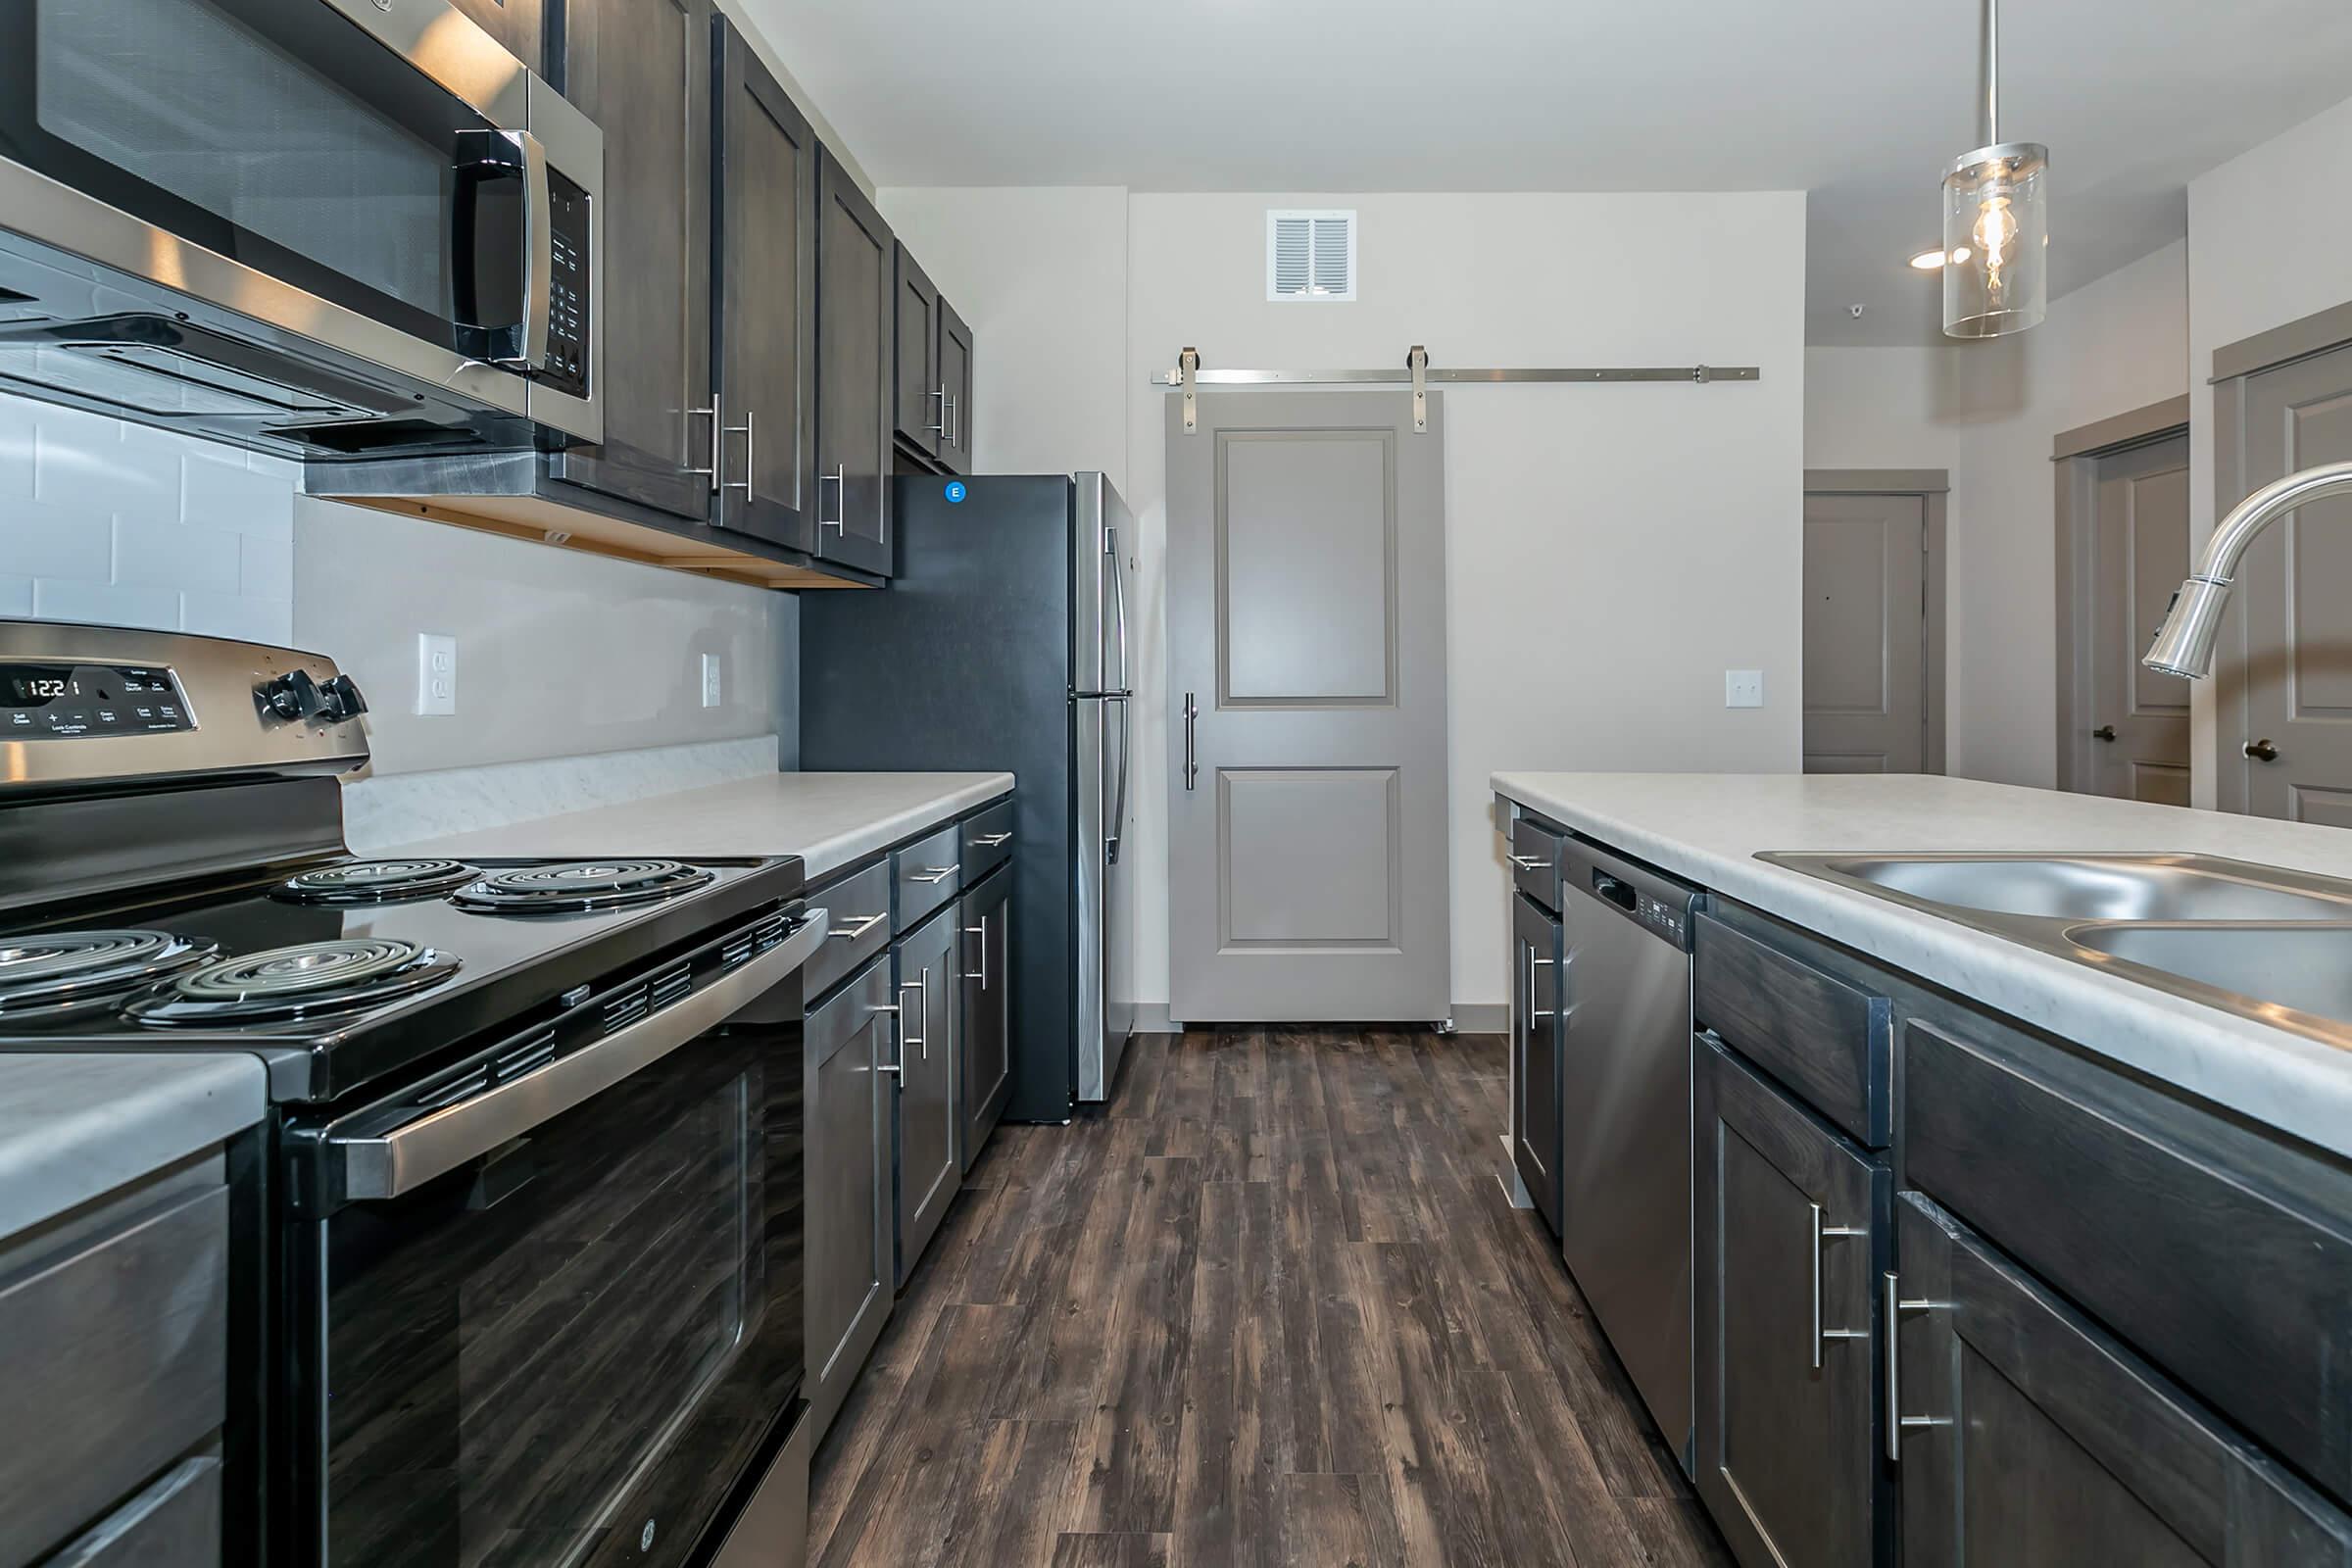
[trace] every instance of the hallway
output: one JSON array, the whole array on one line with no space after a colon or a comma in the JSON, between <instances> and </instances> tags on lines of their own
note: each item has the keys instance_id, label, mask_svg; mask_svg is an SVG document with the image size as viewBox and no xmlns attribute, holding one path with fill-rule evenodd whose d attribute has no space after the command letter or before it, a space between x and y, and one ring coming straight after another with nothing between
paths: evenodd
<instances>
[{"instance_id":1,"label":"hallway","mask_svg":"<svg viewBox=\"0 0 2352 1568\"><path fill-rule=\"evenodd\" d=\"M1053 1568L1221 1568L1225 1565L1721 1565L1729 1556L1660 1446L1535 1216L1509 1208L1500 1187L1507 1064L1500 1038L1337 1028L1256 1028L1139 1038L1110 1113L1062 1128L1001 1128L905 1298L813 1466L810 1561L825 1568L1036 1564Z\"/></svg>"}]
</instances>

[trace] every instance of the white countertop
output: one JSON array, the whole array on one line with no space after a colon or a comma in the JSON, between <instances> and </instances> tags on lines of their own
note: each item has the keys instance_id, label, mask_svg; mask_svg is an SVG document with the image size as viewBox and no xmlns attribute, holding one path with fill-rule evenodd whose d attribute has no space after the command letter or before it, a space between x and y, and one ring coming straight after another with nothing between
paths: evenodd
<instances>
[{"instance_id":1,"label":"white countertop","mask_svg":"<svg viewBox=\"0 0 2352 1568\"><path fill-rule=\"evenodd\" d=\"M2352 1156L2352 1053L1752 858L1759 852L1950 852L1994 851L2202 853L2352 879L2352 833L2341 829L1970 781L1911 775L1750 775L1501 772L1491 779L1494 793L1644 860L2332 1152Z\"/></svg>"},{"instance_id":2,"label":"white countertop","mask_svg":"<svg viewBox=\"0 0 2352 1568\"><path fill-rule=\"evenodd\" d=\"M260 1121L267 1106L265 1070L252 1054L0 1054L0 1241L197 1152Z\"/></svg>"},{"instance_id":3,"label":"white countertop","mask_svg":"<svg viewBox=\"0 0 2352 1568\"><path fill-rule=\"evenodd\" d=\"M1001 772L844 773L772 773L403 846L396 853L454 857L651 855L678 858L776 855L800 855L810 882L932 825L1014 790L1014 775Z\"/></svg>"}]
</instances>

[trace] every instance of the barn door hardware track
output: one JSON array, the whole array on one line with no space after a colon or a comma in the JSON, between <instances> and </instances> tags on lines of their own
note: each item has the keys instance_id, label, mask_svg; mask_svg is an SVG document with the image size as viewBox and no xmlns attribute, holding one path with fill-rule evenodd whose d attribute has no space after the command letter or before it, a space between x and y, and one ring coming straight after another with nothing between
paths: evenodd
<instances>
[{"instance_id":1,"label":"barn door hardware track","mask_svg":"<svg viewBox=\"0 0 2352 1568\"><path fill-rule=\"evenodd\" d=\"M1197 348L1184 347L1173 369L1152 373L1152 384L1180 388L1183 399L1183 428L1188 435L1198 430L1197 389L1203 386L1324 385L1409 385L1413 392L1414 429L1426 431L1426 391L1430 385L1462 384L1675 382L1694 384L1760 381L1760 368L1712 366L1583 368L1431 368L1425 347L1413 345L1400 368L1390 369L1203 369Z\"/></svg>"}]
</instances>

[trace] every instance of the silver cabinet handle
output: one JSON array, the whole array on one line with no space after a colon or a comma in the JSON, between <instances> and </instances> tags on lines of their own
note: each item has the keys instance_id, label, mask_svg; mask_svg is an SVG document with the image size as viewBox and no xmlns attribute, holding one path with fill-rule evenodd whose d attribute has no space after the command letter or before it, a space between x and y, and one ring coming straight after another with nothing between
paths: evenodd
<instances>
[{"instance_id":1,"label":"silver cabinet handle","mask_svg":"<svg viewBox=\"0 0 2352 1568\"><path fill-rule=\"evenodd\" d=\"M1523 870L1533 871L1544 869L1548 863L1544 858L1512 854L1507 857L1512 864Z\"/></svg>"},{"instance_id":2,"label":"silver cabinet handle","mask_svg":"<svg viewBox=\"0 0 2352 1568\"><path fill-rule=\"evenodd\" d=\"M1013 835L1009 832L975 835L975 843L987 848L997 848L1010 841Z\"/></svg>"},{"instance_id":3,"label":"silver cabinet handle","mask_svg":"<svg viewBox=\"0 0 2352 1568\"><path fill-rule=\"evenodd\" d=\"M959 869L959 863L953 863L945 867L925 867L923 873L910 875L907 880L928 885L940 883L956 874Z\"/></svg>"},{"instance_id":4,"label":"silver cabinet handle","mask_svg":"<svg viewBox=\"0 0 2352 1568\"><path fill-rule=\"evenodd\" d=\"M851 917L858 922L853 926L845 926L829 933L829 939L845 939L854 942L861 939L876 925L888 919L886 912L860 917Z\"/></svg>"},{"instance_id":5,"label":"silver cabinet handle","mask_svg":"<svg viewBox=\"0 0 2352 1568\"><path fill-rule=\"evenodd\" d=\"M966 972L962 978L978 981L984 993L988 988L987 955L988 915L983 914L977 927L963 927L964 934L980 938L979 968L976 973Z\"/></svg>"},{"instance_id":6,"label":"silver cabinet handle","mask_svg":"<svg viewBox=\"0 0 2352 1568\"><path fill-rule=\"evenodd\" d=\"M719 489L740 488L744 491L747 502L755 500L754 479L754 468L756 462L755 410L746 409L744 425L726 427L726 433L743 435L745 439L745 478L740 481L721 481ZM714 451L713 463L715 466L720 460Z\"/></svg>"},{"instance_id":7,"label":"silver cabinet handle","mask_svg":"<svg viewBox=\"0 0 2352 1568\"><path fill-rule=\"evenodd\" d=\"M923 1059L927 1060L927 1047L923 1039L911 1037L906 1032L904 1003L873 1008L876 1012L893 1014L898 1019L899 1063L886 1065L878 1069L896 1076L902 1074L906 1045L913 1045L925 1052ZM927 968L921 981L899 981L894 989L894 995L903 996L906 990L919 990L925 992L925 1034L928 1032Z\"/></svg>"},{"instance_id":8,"label":"silver cabinet handle","mask_svg":"<svg viewBox=\"0 0 2352 1568\"><path fill-rule=\"evenodd\" d=\"M944 436L945 442L952 447L958 445L960 438L960 420L956 417L957 400L952 397L946 396L943 388L943 415L948 426Z\"/></svg>"},{"instance_id":9,"label":"silver cabinet handle","mask_svg":"<svg viewBox=\"0 0 2352 1568\"><path fill-rule=\"evenodd\" d=\"M328 1137L341 1172L344 1197L357 1200L394 1199L569 1110L718 1026L806 962L828 934L828 915L818 908L782 943L666 1008L478 1094L435 1109L400 1127L370 1137Z\"/></svg>"},{"instance_id":10,"label":"silver cabinet handle","mask_svg":"<svg viewBox=\"0 0 2352 1568\"><path fill-rule=\"evenodd\" d=\"M928 1037L931 1031L930 1008L930 968L926 965L920 972L919 988L922 998L922 1036L913 1042L921 1050L924 1062L928 1059Z\"/></svg>"},{"instance_id":11,"label":"silver cabinet handle","mask_svg":"<svg viewBox=\"0 0 2352 1568\"><path fill-rule=\"evenodd\" d=\"M943 382L937 389L924 394L927 400L936 400L940 407L939 417L923 427L929 432L944 439L946 435L947 385Z\"/></svg>"},{"instance_id":12,"label":"silver cabinet handle","mask_svg":"<svg viewBox=\"0 0 2352 1568\"><path fill-rule=\"evenodd\" d=\"M827 527L846 533L846 462L838 465L832 474L819 474L818 525L821 529ZM827 482L835 486L839 514L831 519L823 516L822 488Z\"/></svg>"},{"instance_id":13,"label":"silver cabinet handle","mask_svg":"<svg viewBox=\"0 0 2352 1568\"><path fill-rule=\"evenodd\" d=\"M688 417L702 416L710 420L707 466L686 466L682 471L706 477L710 480L710 488L714 494L720 487L722 417L720 399L714 392L710 406L685 409L684 413Z\"/></svg>"},{"instance_id":14,"label":"silver cabinet handle","mask_svg":"<svg viewBox=\"0 0 2352 1568\"><path fill-rule=\"evenodd\" d=\"M1195 790L1198 772L1196 744L1198 710L1195 693L1186 692L1182 711L1184 726L1184 756L1183 766L1184 788L1189 792Z\"/></svg>"},{"instance_id":15,"label":"silver cabinet handle","mask_svg":"<svg viewBox=\"0 0 2352 1568\"><path fill-rule=\"evenodd\" d=\"M1810 1205L1812 1230L1811 1283L1811 1368L1822 1369L1824 1347L1829 1340L1868 1340L1870 1329L1825 1329L1823 1322L1823 1245L1826 1239L1863 1237L1869 1234L1866 1228L1825 1225L1823 1205L1814 1202Z\"/></svg>"},{"instance_id":16,"label":"silver cabinet handle","mask_svg":"<svg viewBox=\"0 0 2352 1568\"><path fill-rule=\"evenodd\" d=\"M1907 1416L1901 1414L1899 1338L1900 1315L1933 1310L1939 1304L1931 1300L1902 1298L1896 1272L1886 1270L1882 1277L1886 1337L1886 1451L1888 1460L1901 1461L1900 1438L1903 1431L1953 1425L1950 1417Z\"/></svg>"}]
</instances>

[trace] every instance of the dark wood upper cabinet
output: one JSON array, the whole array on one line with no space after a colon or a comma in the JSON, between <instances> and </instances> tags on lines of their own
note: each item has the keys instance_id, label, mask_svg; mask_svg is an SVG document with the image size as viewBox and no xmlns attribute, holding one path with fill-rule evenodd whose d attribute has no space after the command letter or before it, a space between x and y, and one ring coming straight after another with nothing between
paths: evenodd
<instances>
[{"instance_id":1,"label":"dark wood upper cabinet","mask_svg":"<svg viewBox=\"0 0 2352 1568\"><path fill-rule=\"evenodd\" d=\"M711 8L710 0L566 0L561 80L564 93L602 128L605 144L602 319L596 323L605 439L601 446L567 449L551 459L553 476L634 505L698 521L710 516L714 433L710 414L710 220Z\"/></svg>"},{"instance_id":2,"label":"dark wood upper cabinet","mask_svg":"<svg viewBox=\"0 0 2352 1568\"><path fill-rule=\"evenodd\" d=\"M450 0L455 9L478 24L512 54L536 73L544 67L544 0Z\"/></svg>"},{"instance_id":3,"label":"dark wood upper cabinet","mask_svg":"<svg viewBox=\"0 0 2352 1568\"><path fill-rule=\"evenodd\" d=\"M718 90L713 152L717 172L713 245L715 316L711 349L715 416L719 424L713 523L814 555L817 551L815 437L817 143L808 122L736 28L722 17L714 23Z\"/></svg>"},{"instance_id":4,"label":"dark wood upper cabinet","mask_svg":"<svg viewBox=\"0 0 2352 1568\"><path fill-rule=\"evenodd\" d=\"M895 243L882 218L830 152L820 147L818 161L815 448L817 461L815 551L819 559L885 574L893 567L889 501L894 417L891 365Z\"/></svg>"},{"instance_id":5,"label":"dark wood upper cabinet","mask_svg":"<svg viewBox=\"0 0 2352 1568\"><path fill-rule=\"evenodd\" d=\"M943 408L945 427L938 454L944 466L956 473L970 473L973 353L970 329L949 302L942 298L939 309L938 353L938 376L946 393Z\"/></svg>"},{"instance_id":6,"label":"dark wood upper cabinet","mask_svg":"<svg viewBox=\"0 0 2352 1568\"><path fill-rule=\"evenodd\" d=\"M927 456L937 457L946 430L944 405L947 390L939 374L938 328L940 302L938 291L906 247L900 242L894 253L893 324L894 356L894 428L898 441Z\"/></svg>"}]
</instances>

